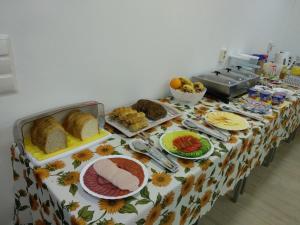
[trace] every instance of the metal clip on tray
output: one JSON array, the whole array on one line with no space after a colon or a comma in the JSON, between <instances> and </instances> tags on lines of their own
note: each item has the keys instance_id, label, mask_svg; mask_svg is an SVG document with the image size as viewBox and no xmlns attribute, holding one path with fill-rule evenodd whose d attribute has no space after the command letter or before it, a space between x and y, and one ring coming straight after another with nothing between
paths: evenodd
<instances>
[{"instance_id":1,"label":"metal clip on tray","mask_svg":"<svg viewBox=\"0 0 300 225\"><path fill-rule=\"evenodd\" d=\"M84 102L73 104L67 106L59 107L40 112L17 120L14 124L13 131L14 140L21 154L25 155L25 147L24 140L25 136L29 134L32 123L35 120L49 116L53 116L61 122L65 116L71 111L74 110L79 109L83 111L91 113L98 119L99 129L103 129L105 122L105 118L104 105L96 101L87 101Z\"/></svg>"}]
</instances>

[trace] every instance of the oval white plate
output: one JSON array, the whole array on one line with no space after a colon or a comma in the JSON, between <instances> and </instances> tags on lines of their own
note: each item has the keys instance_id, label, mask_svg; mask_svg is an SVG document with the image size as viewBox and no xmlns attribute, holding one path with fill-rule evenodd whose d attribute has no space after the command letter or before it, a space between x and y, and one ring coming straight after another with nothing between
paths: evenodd
<instances>
[{"instance_id":1,"label":"oval white plate","mask_svg":"<svg viewBox=\"0 0 300 225\"><path fill-rule=\"evenodd\" d=\"M147 184L149 175L148 176L148 172L145 166L139 161L131 157L123 155L113 155L109 156L105 156L97 159L91 162L85 166L82 170L80 174L80 183L84 190L91 195L98 198L105 199L115 200L116 199L121 199L129 197L134 195L140 192ZM84 183L83 178L87 170L96 162L100 160L106 159L110 159L112 158L125 158L125 159L133 161L139 165L140 165L143 170L144 174L144 179L140 187L136 190L127 194L128 195L116 196L109 196L101 195L90 190Z\"/></svg>"},{"instance_id":2,"label":"oval white plate","mask_svg":"<svg viewBox=\"0 0 300 225\"><path fill-rule=\"evenodd\" d=\"M207 158L213 154L214 150L214 146L210 140L209 138L202 136L199 134L195 132L193 133L195 133L200 137L205 139L208 140L211 146L211 149L205 154L199 157L192 158L190 157L186 157L179 155L176 154L168 150L164 145L162 141L163 137L168 134L174 132L172 131L168 132L167 132L161 136L159 142L161 147L168 153L176 157L186 159L194 160L198 160ZM177 129L176 131L178 131Z\"/></svg>"}]
</instances>

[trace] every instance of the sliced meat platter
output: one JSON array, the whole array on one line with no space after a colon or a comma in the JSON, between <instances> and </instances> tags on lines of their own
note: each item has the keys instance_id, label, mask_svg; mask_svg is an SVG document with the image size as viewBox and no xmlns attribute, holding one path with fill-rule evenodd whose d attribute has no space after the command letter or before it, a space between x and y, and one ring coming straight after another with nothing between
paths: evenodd
<instances>
[{"instance_id":1,"label":"sliced meat platter","mask_svg":"<svg viewBox=\"0 0 300 225\"><path fill-rule=\"evenodd\" d=\"M113 197L111 199L129 195L132 191L121 189L97 173L94 167L94 164L90 164L83 175L82 180L86 188L90 191L102 196ZM145 183L145 172L142 166L138 163L130 159L123 157L115 157L107 159L112 161L117 167L126 171L130 173L138 179L138 189ZM101 159L96 162L101 164Z\"/></svg>"}]
</instances>

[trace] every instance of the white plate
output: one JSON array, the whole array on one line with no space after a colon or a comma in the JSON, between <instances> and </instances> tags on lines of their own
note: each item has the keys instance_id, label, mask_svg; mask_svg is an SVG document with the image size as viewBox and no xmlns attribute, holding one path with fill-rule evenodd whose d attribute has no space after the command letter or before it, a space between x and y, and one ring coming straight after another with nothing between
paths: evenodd
<instances>
[{"instance_id":1,"label":"white plate","mask_svg":"<svg viewBox=\"0 0 300 225\"><path fill-rule=\"evenodd\" d=\"M132 132L117 121L110 119L109 115L106 115L105 119L107 123L120 131L128 137L132 137L137 135L138 134L151 128L159 125L165 122L181 116L182 113L175 108L169 104L160 102L155 100L150 100L152 101L161 104L167 111L167 115L163 118L155 121L151 120L148 119L149 125L146 127L136 132Z\"/></svg>"},{"instance_id":2,"label":"white plate","mask_svg":"<svg viewBox=\"0 0 300 225\"><path fill-rule=\"evenodd\" d=\"M163 137L168 134L173 132L175 131L169 131L171 132L167 132L161 136L159 142L161 147L168 153L176 157L186 159L192 160L196 160L205 159L211 156L214 152L214 146L210 140L209 138L202 136L199 134L195 132L194 133L198 135L198 136L207 140L208 140L211 146L211 149L205 154L199 157L192 158L190 157L186 157L179 155L176 154L168 150L164 145L162 141ZM186 131L185 129L184 131Z\"/></svg>"},{"instance_id":3,"label":"white plate","mask_svg":"<svg viewBox=\"0 0 300 225\"><path fill-rule=\"evenodd\" d=\"M134 195L140 192L147 184L149 175L148 176L148 172L145 166L139 161L131 157L123 155L112 155L110 156L105 156L97 159L91 162L85 166L82 170L80 174L80 183L84 190L91 195L98 198L103 199L111 199L109 200L117 199L121 199L129 197ZM106 159L110 159L112 158L122 158L133 161L139 165L142 169L144 173L144 180L141 185L138 189L125 195L115 197L111 196L107 196L96 193L90 190L85 184L83 178L87 170L96 162L100 160Z\"/></svg>"}]
</instances>

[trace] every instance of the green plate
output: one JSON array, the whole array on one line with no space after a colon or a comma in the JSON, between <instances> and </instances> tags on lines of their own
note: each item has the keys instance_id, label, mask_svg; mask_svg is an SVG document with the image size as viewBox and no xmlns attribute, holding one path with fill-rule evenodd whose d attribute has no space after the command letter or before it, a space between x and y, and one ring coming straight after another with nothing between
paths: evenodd
<instances>
[{"instance_id":1,"label":"green plate","mask_svg":"<svg viewBox=\"0 0 300 225\"><path fill-rule=\"evenodd\" d=\"M168 132L161 136L160 140L160 144L164 150L173 155L177 157L188 159L203 159L208 157L213 153L214 149L213 145L212 144L209 139L202 136L195 132L184 130L177 130L179 131L174 131ZM194 152L188 153L183 152L178 150L173 144L173 140L179 137L183 136L187 136L188 135L192 136L200 140L201 144L202 144L200 149Z\"/></svg>"}]
</instances>

